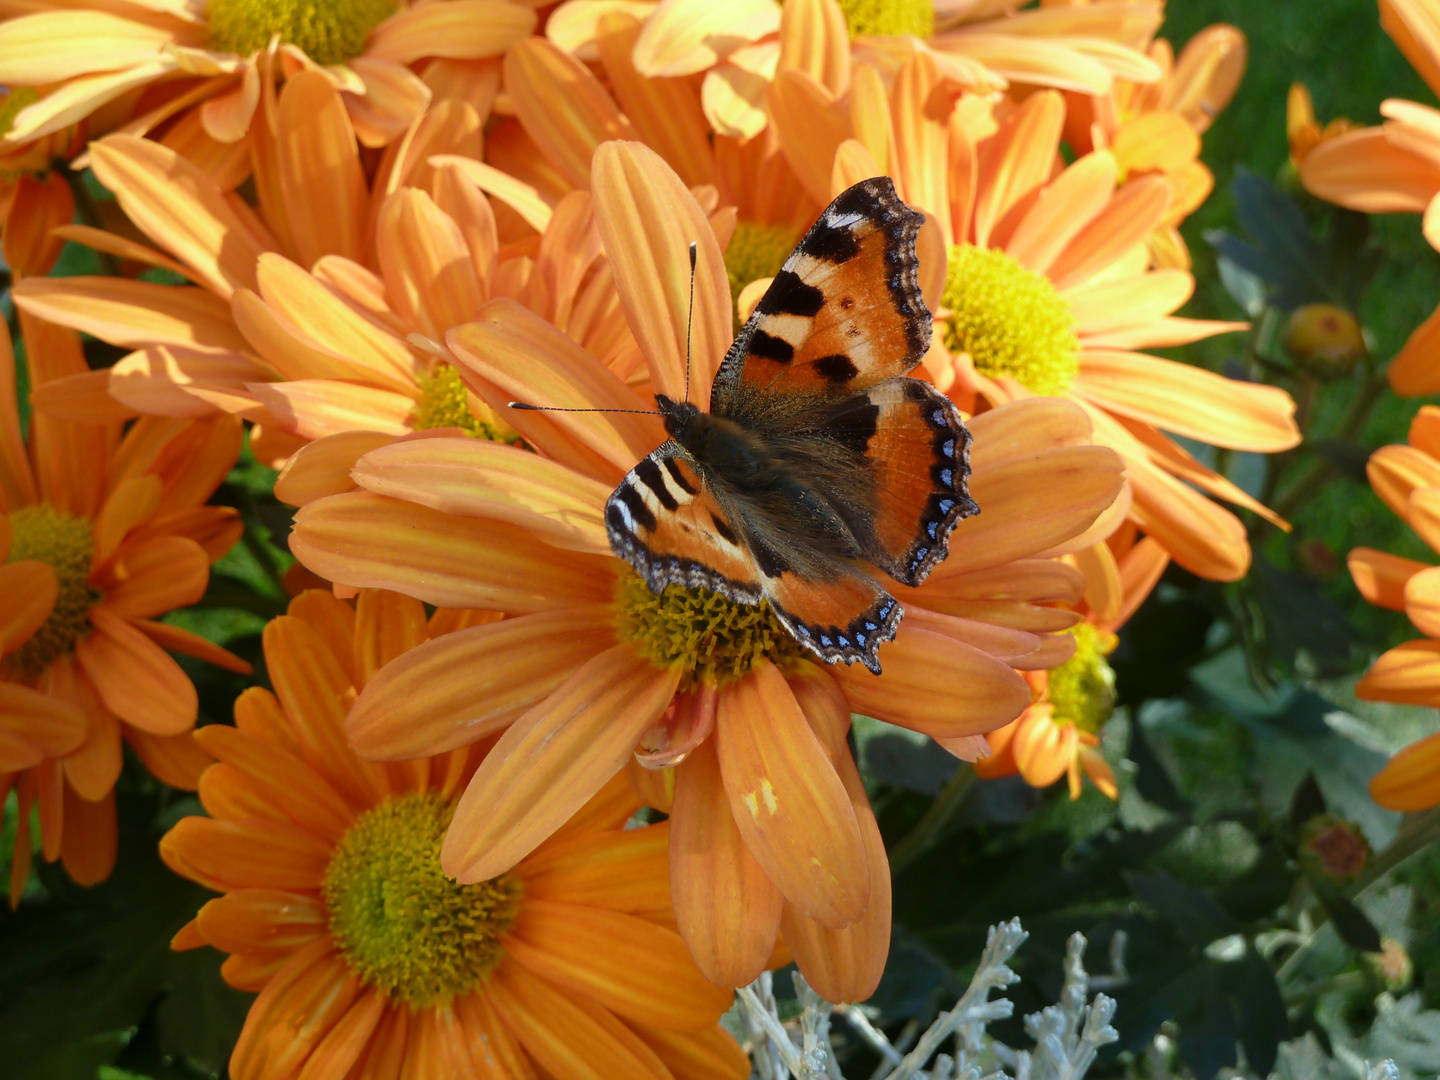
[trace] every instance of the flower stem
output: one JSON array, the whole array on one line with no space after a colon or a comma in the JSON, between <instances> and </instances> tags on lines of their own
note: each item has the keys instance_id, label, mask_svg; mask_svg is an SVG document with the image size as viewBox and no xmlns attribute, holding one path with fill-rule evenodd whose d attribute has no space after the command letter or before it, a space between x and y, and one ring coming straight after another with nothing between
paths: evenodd
<instances>
[{"instance_id":1,"label":"flower stem","mask_svg":"<svg viewBox=\"0 0 1440 1080\"><path fill-rule=\"evenodd\" d=\"M974 771L969 765L962 763L920 820L889 854L892 873L898 873L933 844L948 825L976 779Z\"/></svg>"}]
</instances>

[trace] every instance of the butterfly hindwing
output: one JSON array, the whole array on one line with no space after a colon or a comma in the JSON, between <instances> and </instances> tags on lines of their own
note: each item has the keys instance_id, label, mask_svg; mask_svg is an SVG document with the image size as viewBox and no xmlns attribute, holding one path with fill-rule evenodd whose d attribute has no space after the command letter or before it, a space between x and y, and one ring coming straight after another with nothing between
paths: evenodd
<instances>
[{"instance_id":1,"label":"butterfly hindwing","mask_svg":"<svg viewBox=\"0 0 1440 1080\"><path fill-rule=\"evenodd\" d=\"M841 397L910 371L923 358L930 344L932 321L919 287L915 240L924 217L899 199L888 176L860 182L839 196L821 215L780 270L730 348L716 376L711 395L711 413L737 418L782 414L791 402L798 408L815 399Z\"/></svg>"},{"instance_id":2,"label":"butterfly hindwing","mask_svg":"<svg viewBox=\"0 0 1440 1080\"><path fill-rule=\"evenodd\" d=\"M763 595L753 558L713 492L704 484L693 458L677 443L669 440L646 457L622 481L606 504L605 520L612 551L632 564L656 594L669 584L708 588L738 603L758 603Z\"/></svg>"},{"instance_id":3,"label":"butterfly hindwing","mask_svg":"<svg viewBox=\"0 0 1440 1080\"><path fill-rule=\"evenodd\" d=\"M860 661L876 675L881 671L877 653L879 645L893 639L903 614L902 606L873 579L856 569L827 579L806 578L788 570L775 577L762 577L763 591L777 617L790 633L827 663Z\"/></svg>"}]
</instances>

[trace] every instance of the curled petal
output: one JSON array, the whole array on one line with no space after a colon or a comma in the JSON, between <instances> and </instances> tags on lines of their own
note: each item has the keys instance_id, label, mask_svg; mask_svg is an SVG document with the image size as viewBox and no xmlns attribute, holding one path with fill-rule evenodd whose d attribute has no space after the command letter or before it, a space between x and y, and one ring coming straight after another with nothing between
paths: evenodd
<instances>
[{"instance_id":1,"label":"curled petal","mask_svg":"<svg viewBox=\"0 0 1440 1080\"><path fill-rule=\"evenodd\" d=\"M1405 586L1409 579L1427 568L1424 563L1368 548L1354 548L1347 557L1347 564L1356 586L1367 602L1401 612L1405 607Z\"/></svg>"},{"instance_id":2,"label":"curled petal","mask_svg":"<svg viewBox=\"0 0 1440 1080\"><path fill-rule=\"evenodd\" d=\"M1382 654L1355 687L1356 696L1363 700L1387 701L1433 707L1440 706L1440 641L1424 639L1405 643Z\"/></svg>"},{"instance_id":3,"label":"curled petal","mask_svg":"<svg viewBox=\"0 0 1440 1080\"><path fill-rule=\"evenodd\" d=\"M1440 803L1440 735L1431 735L1403 748L1370 781L1369 790L1376 802L1387 809L1405 812L1421 811Z\"/></svg>"}]
</instances>

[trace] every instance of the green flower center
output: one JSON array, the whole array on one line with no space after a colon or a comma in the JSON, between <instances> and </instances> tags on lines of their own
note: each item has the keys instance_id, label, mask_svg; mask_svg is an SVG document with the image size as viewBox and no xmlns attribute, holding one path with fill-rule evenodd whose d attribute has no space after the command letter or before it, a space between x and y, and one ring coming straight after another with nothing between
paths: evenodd
<instances>
[{"instance_id":1,"label":"green flower center","mask_svg":"<svg viewBox=\"0 0 1440 1080\"><path fill-rule=\"evenodd\" d=\"M733 316L741 291L754 281L775 276L797 244L799 237L784 228L742 221L738 223L724 256L731 295ZM739 321L737 316L734 324L738 331Z\"/></svg>"},{"instance_id":2,"label":"green flower center","mask_svg":"<svg viewBox=\"0 0 1440 1080\"><path fill-rule=\"evenodd\" d=\"M758 605L738 604L708 589L668 586L657 596L633 570L621 578L617 598L620 612L619 637L635 644L643 655L658 667L678 666L683 670L682 691L701 681L724 684L744 676L762 657L783 666L803 658L808 654L781 625L764 599Z\"/></svg>"},{"instance_id":3,"label":"green flower center","mask_svg":"<svg viewBox=\"0 0 1440 1080\"><path fill-rule=\"evenodd\" d=\"M209 47L214 50L248 57L265 48L274 34L278 33L283 43L296 45L310 58L320 65L342 64L361 54L371 31L380 23L397 12L398 0L210 0L208 11Z\"/></svg>"},{"instance_id":4,"label":"green flower center","mask_svg":"<svg viewBox=\"0 0 1440 1080\"><path fill-rule=\"evenodd\" d=\"M9 132L13 126L17 115L21 110L38 101L40 96L34 87L17 87L4 95L3 100L0 100L0 137Z\"/></svg>"},{"instance_id":5,"label":"green flower center","mask_svg":"<svg viewBox=\"0 0 1440 1080\"><path fill-rule=\"evenodd\" d=\"M921 38L930 38L934 31L934 13L932 0L840 0L851 39L868 36L892 36L911 35Z\"/></svg>"},{"instance_id":6,"label":"green flower center","mask_svg":"<svg viewBox=\"0 0 1440 1080\"><path fill-rule=\"evenodd\" d=\"M1089 623L1080 623L1071 632L1076 640L1076 650L1071 659L1048 673L1048 693L1055 721L1071 720L1081 731L1097 733L1112 713L1116 697L1114 672L1105 659L1116 643L1113 635L1103 633Z\"/></svg>"},{"instance_id":7,"label":"green flower center","mask_svg":"<svg viewBox=\"0 0 1440 1080\"><path fill-rule=\"evenodd\" d=\"M950 246L943 303L952 313L946 321L945 342L952 353L968 353L977 371L989 377L1012 376L1034 395L1055 395L1067 388L1079 371L1079 345L1070 309L1048 278L1027 269L1003 251L983 249L970 245Z\"/></svg>"},{"instance_id":8,"label":"green flower center","mask_svg":"<svg viewBox=\"0 0 1440 1080\"><path fill-rule=\"evenodd\" d=\"M53 612L42 626L21 648L4 659L3 668L7 675L28 679L36 677L53 661L69 653L77 641L91 630L88 613L101 594L88 585L94 550L91 524L87 520L41 504L22 508L9 516L12 533L8 562L38 560L50 566L58 579L59 591Z\"/></svg>"},{"instance_id":9,"label":"green flower center","mask_svg":"<svg viewBox=\"0 0 1440 1080\"><path fill-rule=\"evenodd\" d=\"M392 799L359 815L336 847L322 884L322 894L329 911L330 930L343 956L364 982L415 1009L440 1003L478 987L503 956L499 937L511 927L518 911L521 889L519 882L505 877L463 886L445 876L440 864L441 843L454 806L439 796L422 794Z\"/></svg>"}]
</instances>

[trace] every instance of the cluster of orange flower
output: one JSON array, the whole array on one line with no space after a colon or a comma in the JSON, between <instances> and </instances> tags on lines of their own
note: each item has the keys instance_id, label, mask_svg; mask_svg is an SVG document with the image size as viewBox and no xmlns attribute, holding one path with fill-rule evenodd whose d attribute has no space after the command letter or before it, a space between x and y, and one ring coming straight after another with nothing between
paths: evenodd
<instances>
[{"instance_id":1,"label":"cluster of orange flower","mask_svg":"<svg viewBox=\"0 0 1440 1080\"><path fill-rule=\"evenodd\" d=\"M921 731L987 774L1117 789L1097 743L1113 696L1105 654L1170 561L1216 582L1242 578L1251 561L1245 526L1221 501L1284 522L1162 432L1225 449L1274 453L1300 441L1287 394L1145 353L1243 328L1174 316L1194 287L1178 225L1211 191L1199 138L1236 88L1246 57L1238 31L1213 26L1175 56L1159 30L1161 0L900 0L568 0L556 6L497 0L28 0L0 22L3 248L23 336L31 415L23 440L11 344L0 349L0 795L19 801L12 902L29 872L29 821L38 808L41 852L83 884L107 877L117 851L113 790L124 741L163 782L198 791L209 816L182 819L161 844L168 865L219 893L177 937L175 948L219 947L230 983L259 993L230 1066L240 1080L393 1076L745 1078L750 1065L718 1023L735 987L790 959L832 1001L865 999L876 987L890 944L890 876L885 851L846 737L853 712ZM658 598L610 551L602 509L616 482L664 438L650 395L707 387L737 327L825 203L854 182L883 173L927 220L916 243L934 342L918 372L956 402L973 432L970 491L983 512L955 528L949 556L920 588L895 588L907 612L880 673L814 662L761 610L674 586ZM245 440L297 513L290 546L314 583L263 634L269 683L235 702L235 724L195 728L196 693L171 651L247 672L242 660L160 618L199 599L241 523L210 500ZM1302 174L1315 191L1368 210L1424 210L1440 185L1433 110L1391 101L1386 128L1310 140ZM1377 484L1425 535L1440 446L1426 412L1408 450L1376 460ZM1430 569L1357 552L1356 580L1440 633ZM1367 684L1377 693L1440 704L1440 642L1391 653ZM1422 73L1440 72L1436 18L1398 0L1381 5ZM114 276L48 277L66 241L99 251ZM1362 179L1345 139L1383 148L1386 189ZM110 369L87 368L81 333L126 352ZM628 412L511 412L514 399L557 407Z\"/></svg>"}]
</instances>

